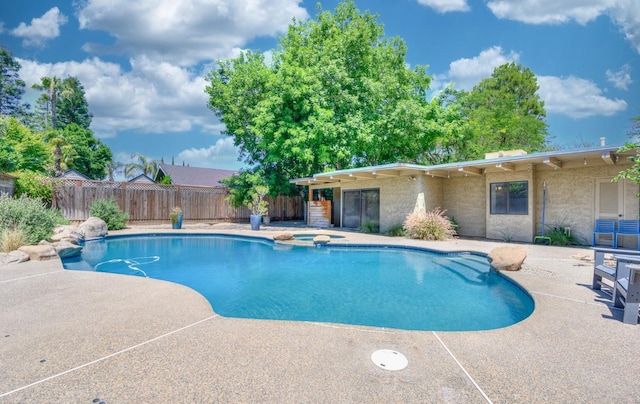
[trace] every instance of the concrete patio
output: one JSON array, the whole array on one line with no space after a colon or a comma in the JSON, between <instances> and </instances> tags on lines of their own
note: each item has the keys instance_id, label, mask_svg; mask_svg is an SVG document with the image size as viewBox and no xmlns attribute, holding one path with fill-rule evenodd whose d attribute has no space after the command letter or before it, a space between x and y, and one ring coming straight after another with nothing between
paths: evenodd
<instances>
[{"instance_id":1,"label":"concrete patio","mask_svg":"<svg viewBox=\"0 0 640 404\"><path fill-rule=\"evenodd\" d=\"M580 258L593 256L591 250L523 244L529 255L522 270L506 274L528 290L535 300L536 309L528 319L507 328L477 332L434 332L406 331L333 324L220 318L201 295L184 286L156 280L110 274L64 270L59 260L0 266L0 402L14 403L37 402L117 403L132 402L386 402L501 403L576 402L631 403L640 400L640 327L621 323L622 311L613 308L604 293L590 289L592 264ZM446 250L489 251L500 243L458 239L446 242L428 242L339 231L346 238L331 243L403 244ZM193 225L179 231L185 233L225 233L269 236L286 228L271 226L253 233L247 224ZM370 359L371 353L382 348L396 349L407 357L410 365L400 372L379 369ZM112 233L119 234L171 232L166 226L145 226ZM296 232L318 233L318 230L296 228Z\"/></svg>"}]
</instances>

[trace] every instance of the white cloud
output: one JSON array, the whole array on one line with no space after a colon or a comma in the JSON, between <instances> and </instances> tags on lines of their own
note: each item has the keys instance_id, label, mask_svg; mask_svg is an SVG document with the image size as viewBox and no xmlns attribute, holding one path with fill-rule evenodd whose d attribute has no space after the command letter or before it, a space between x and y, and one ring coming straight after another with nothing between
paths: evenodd
<instances>
[{"instance_id":1,"label":"white cloud","mask_svg":"<svg viewBox=\"0 0 640 404\"><path fill-rule=\"evenodd\" d=\"M147 133L168 133L189 131L196 127L201 127L205 130L217 130L218 135L221 127L214 115L206 106L208 98L204 92L206 83L203 77L185 68L167 63L156 63L144 57L130 60L131 70L126 72L117 64L105 62L97 58L87 59L81 62L67 62L52 64L42 64L33 61L18 59L22 66L20 75L29 87L43 76L56 76L61 77L76 76L84 86L87 100L94 117L91 127L99 138L115 137L120 131L137 131Z\"/></svg>"},{"instance_id":2,"label":"white cloud","mask_svg":"<svg viewBox=\"0 0 640 404\"><path fill-rule=\"evenodd\" d=\"M607 70L605 74L607 81L613 84L616 88L624 90L628 90L628 86L633 82L630 74L631 66L628 64L624 64L619 71L615 72Z\"/></svg>"},{"instance_id":3,"label":"white cloud","mask_svg":"<svg viewBox=\"0 0 640 404\"><path fill-rule=\"evenodd\" d=\"M491 0L487 3L487 7L499 18L511 19L527 23L536 24L556 24L574 20L581 24L585 24L601 15L604 11L613 6L617 0Z\"/></svg>"},{"instance_id":4,"label":"white cloud","mask_svg":"<svg viewBox=\"0 0 640 404\"><path fill-rule=\"evenodd\" d=\"M438 12L443 13L457 11L469 11L470 9L469 5L467 4L467 0L418 0L418 3L432 8Z\"/></svg>"},{"instance_id":5,"label":"white cloud","mask_svg":"<svg viewBox=\"0 0 640 404\"><path fill-rule=\"evenodd\" d=\"M550 76L538 76L539 92L541 98L545 103L545 108L548 113L554 113L563 114L576 119L602 115L603 116L611 116L627 109L627 104L624 100L616 99L610 99L602 95L602 91L596 84L591 81L571 76L567 78L562 78Z\"/></svg>"},{"instance_id":6,"label":"white cloud","mask_svg":"<svg viewBox=\"0 0 640 404\"><path fill-rule=\"evenodd\" d=\"M47 40L55 38L60 35L60 26L65 24L68 20L66 16L60 12L60 11L57 7L53 7L40 18L33 18L30 25L22 22L14 29L10 31L13 36L24 38L23 45L28 46L42 46Z\"/></svg>"},{"instance_id":7,"label":"white cloud","mask_svg":"<svg viewBox=\"0 0 640 404\"><path fill-rule=\"evenodd\" d=\"M609 14L613 21L618 25L619 25L626 38L634 47L637 53L640 53L640 6L636 0L618 0L617 6L611 9Z\"/></svg>"},{"instance_id":8,"label":"white cloud","mask_svg":"<svg viewBox=\"0 0 640 404\"><path fill-rule=\"evenodd\" d=\"M241 47L253 39L262 36L273 36L286 30L293 17L301 21L309 17L307 11L299 5L300 0L185 0L181 1L169 0L140 0L133 2L129 0L87 0L78 11L79 28L105 31L115 38L115 44L109 48L96 44L86 44L84 48L88 52L103 51L113 51L130 55L143 55L150 59L167 61L177 65L188 66L198 62L228 57L230 50Z\"/></svg>"},{"instance_id":9,"label":"white cloud","mask_svg":"<svg viewBox=\"0 0 640 404\"><path fill-rule=\"evenodd\" d=\"M459 89L470 90L481 80L491 76L495 68L506 63L519 61L519 54L513 51L506 55L500 46L495 46L488 49L481 51L479 55L472 58L465 58L459 59L450 63L449 70L446 75L446 78L442 77L437 78L438 82L446 81L454 83L455 88Z\"/></svg>"},{"instance_id":10,"label":"white cloud","mask_svg":"<svg viewBox=\"0 0 640 404\"><path fill-rule=\"evenodd\" d=\"M244 167L242 163L238 161L239 152L234 145L234 141L232 137L225 137L220 139L213 145L207 148L190 148L179 153L175 160L177 165L181 161L189 162L190 166L237 170Z\"/></svg>"},{"instance_id":11,"label":"white cloud","mask_svg":"<svg viewBox=\"0 0 640 404\"><path fill-rule=\"evenodd\" d=\"M572 20L584 25L602 15L608 15L611 19L620 29L636 51L640 54L640 7L637 0L489 0L486 5L498 18L515 20L531 24L558 24L568 22Z\"/></svg>"}]
</instances>

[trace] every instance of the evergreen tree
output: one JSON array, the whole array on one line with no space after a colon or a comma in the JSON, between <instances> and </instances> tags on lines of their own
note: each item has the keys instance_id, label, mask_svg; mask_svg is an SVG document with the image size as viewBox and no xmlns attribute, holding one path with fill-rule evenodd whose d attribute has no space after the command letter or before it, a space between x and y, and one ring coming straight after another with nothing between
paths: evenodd
<instances>
[{"instance_id":1,"label":"evergreen tree","mask_svg":"<svg viewBox=\"0 0 640 404\"><path fill-rule=\"evenodd\" d=\"M89 111L88 103L85 97L84 87L76 77L68 77L63 80L61 85L62 91L56 106L57 110L58 124L62 129L69 124L74 123L85 129L89 129L93 115Z\"/></svg>"},{"instance_id":2,"label":"evergreen tree","mask_svg":"<svg viewBox=\"0 0 640 404\"><path fill-rule=\"evenodd\" d=\"M17 115L21 110L21 106L20 102L25 90L25 82L21 80L18 73L21 67L18 61L13 57L12 53L0 44L0 117L13 116Z\"/></svg>"}]
</instances>

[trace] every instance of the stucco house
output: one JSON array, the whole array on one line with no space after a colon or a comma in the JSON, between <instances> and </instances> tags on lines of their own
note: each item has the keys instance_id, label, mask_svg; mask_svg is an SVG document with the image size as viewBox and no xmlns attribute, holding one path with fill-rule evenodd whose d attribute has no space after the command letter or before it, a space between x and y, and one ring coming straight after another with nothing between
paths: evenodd
<instances>
[{"instance_id":1,"label":"stucco house","mask_svg":"<svg viewBox=\"0 0 640 404\"><path fill-rule=\"evenodd\" d=\"M427 166L398 163L315 174L311 177L290 180L294 184L308 186L312 199L318 199L316 190L332 188L333 203L321 201L309 202L309 220L311 225L317 220L320 225L330 221L336 227L357 228L367 221L379 224L380 232L384 232L392 226L402 224L407 214L416 209L430 210L440 207L459 224L458 235L491 239L530 242L542 231L543 195L545 195L545 231L556 226L566 229L586 243L590 243L596 219L638 219L639 203L636 195L640 192L638 184L626 180L611 182L618 173L632 165L628 158L636 153L618 153L619 146L601 146L588 148L528 154L522 151L488 153L483 160ZM637 248L636 240L624 238L620 247ZM314 214L315 205L323 209L326 219L322 219L323 213Z\"/></svg>"}]
</instances>

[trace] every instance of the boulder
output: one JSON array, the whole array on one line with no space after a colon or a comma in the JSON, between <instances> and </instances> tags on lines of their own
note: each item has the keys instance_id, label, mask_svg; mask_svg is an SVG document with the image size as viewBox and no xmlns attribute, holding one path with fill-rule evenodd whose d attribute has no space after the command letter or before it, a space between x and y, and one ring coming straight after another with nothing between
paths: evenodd
<instances>
[{"instance_id":1,"label":"boulder","mask_svg":"<svg viewBox=\"0 0 640 404\"><path fill-rule=\"evenodd\" d=\"M46 260L57 258L58 256L53 246L49 245L32 245L26 246L19 247L18 251L24 252L29 256L31 260L37 261L41 261Z\"/></svg>"},{"instance_id":2,"label":"boulder","mask_svg":"<svg viewBox=\"0 0 640 404\"><path fill-rule=\"evenodd\" d=\"M72 243L68 241L61 241L54 244L54 248L56 252L60 258L66 258L80 255L82 251L82 247Z\"/></svg>"},{"instance_id":3,"label":"boulder","mask_svg":"<svg viewBox=\"0 0 640 404\"><path fill-rule=\"evenodd\" d=\"M105 222L101 219L97 217L91 217L77 227L84 235L85 240L89 240L102 238L106 236L107 232L107 226Z\"/></svg>"},{"instance_id":4,"label":"boulder","mask_svg":"<svg viewBox=\"0 0 640 404\"><path fill-rule=\"evenodd\" d=\"M80 229L76 226L61 226L54 229L54 235L50 238L54 242L65 240L70 242L76 244L84 240L84 235Z\"/></svg>"},{"instance_id":5,"label":"boulder","mask_svg":"<svg viewBox=\"0 0 640 404\"><path fill-rule=\"evenodd\" d=\"M30 260L30 256L24 252L15 250L17 251L12 251L7 254L5 254L4 260L4 264L8 265L9 264L15 264L25 262L29 260Z\"/></svg>"},{"instance_id":6,"label":"boulder","mask_svg":"<svg viewBox=\"0 0 640 404\"><path fill-rule=\"evenodd\" d=\"M273 239L279 241L283 241L290 240L294 238L292 233L288 232L280 232L275 234L274 233Z\"/></svg>"},{"instance_id":7,"label":"boulder","mask_svg":"<svg viewBox=\"0 0 640 404\"><path fill-rule=\"evenodd\" d=\"M330 241L330 237L327 235L319 235L314 237L313 242L315 244L323 244L321 245L328 244Z\"/></svg>"},{"instance_id":8,"label":"boulder","mask_svg":"<svg viewBox=\"0 0 640 404\"><path fill-rule=\"evenodd\" d=\"M509 271L516 271L520 269L527 256L526 250L524 248L516 246L503 246L501 247L496 247L489 253L488 258L491 265L494 269L500 271L504 270Z\"/></svg>"}]
</instances>

